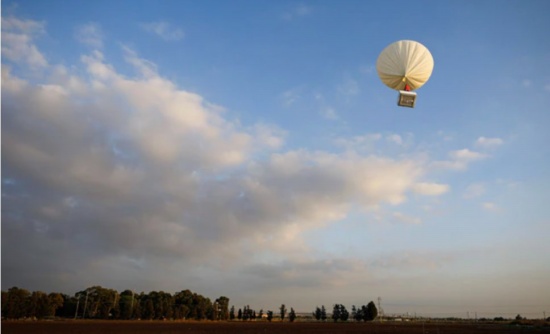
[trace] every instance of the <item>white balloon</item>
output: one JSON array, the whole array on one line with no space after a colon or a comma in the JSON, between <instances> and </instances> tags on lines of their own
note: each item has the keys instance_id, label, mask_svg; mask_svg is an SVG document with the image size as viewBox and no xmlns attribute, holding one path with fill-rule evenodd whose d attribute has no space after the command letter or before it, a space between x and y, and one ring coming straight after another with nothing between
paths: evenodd
<instances>
[{"instance_id":1,"label":"white balloon","mask_svg":"<svg viewBox=\"0 0 550 334\"><path fill-rule=\"evenodd\" d=\"M386 47L379 55L376 66L378 74L383 83L389 87L396 90L404 90L407 84L411 91L419 88L427 82L431 75L433 70L434 62L432 55L425 46L417 42L409 40L402 40L393 43Z\"/></svg>"}]
</instances>

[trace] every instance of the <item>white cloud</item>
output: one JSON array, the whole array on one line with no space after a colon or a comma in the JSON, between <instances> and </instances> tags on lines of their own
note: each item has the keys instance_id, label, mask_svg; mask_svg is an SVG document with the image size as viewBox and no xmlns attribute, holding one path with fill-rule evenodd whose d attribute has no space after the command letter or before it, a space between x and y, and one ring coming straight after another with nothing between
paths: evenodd
<instances>
[{"instance_id":1,"label":"white cloud","mask_svg":"<svg viewBox=\"0 0 550 334\"><path fill-rule=\"evenodd\" d=\"M312 10L312 8L303 4L300 4L290 9L284 13L283 12L282 18L285 20L292 20L297 18L306 16L310 14Z\"/></svg>"},{"instance_id":2,"label":"white cloud","mask_svg":"<svg viewBox=\"0 0 550 334\"><path fill-rule=\"evenodd\" d=\"M286 107L290 107L300 99L301 99L302 90L301 86L296 88L290 89L282 93L280 97L282 104Z\"/></svg>"},{"instance_id":3,"label":"white cloud","mask_svg":"<svg viewBox=\"0 0 550 334\"><path fill-rule=\"evenodd\" d=\"M261 124L257 124L253 127L254 131L254 137L256 141L261 144L261 147L267 147L274 150L282 147L284 143L284 139L287 133L283 130L277 127L272 125Z\"/></svg>"},{"instance_id":4,"label":"white cloud","mask_svg":"<svg viewBox=\"0 0 550 334\"><path fill-rule=\"evenodd\" d=\"M103 35L101 27L96 23L89 23L76 29L75 34L75 38L81 43L93 48L100 49L103 47Z\"/></svg>"},{"instance_id":5,"label":"white cloud","mask_svg":"<svg viewBox=\"0 0 550 334\"><path fill-rule=\"evenodd\" d=\"M2 56L16 63L29 65L32 69L43 68L49 64L33 42L34 37L44 32L44 23L31 20L22 20L12 17L2 17Z\"/></svg>"},{"instance_id":6,"label":"white cloud","mask_svg":"<svg viewBox=\"0 0 550 334\"><path fill-rule=\"evenodd\" d=\"M416 269L423 270L432 270L438 268L455 260L455 255L444 252L436 252L407 251L405 252L381 254L370 261L370 266L373 267L390 270Z\"/></svg>"},{"instance_id":7,"label":"white cloud","mask_svg":"<svg viewBox=\"0 0 550 334\"><path fill-rule=\"evenodd\" d=\"M475 152L468 149L463 149L459 150L450 152L449 156L455 160L466 161L473 161L481 159L485 157L485 155L481 153Z\"/></svg>"},{"instance_id":8,"label":"white cloud","mask_svg":"<svg viewBox=\"0 0 550 334\"><path fill-rule=\"evenodd\" d=\"M323 94L319 93L314 93L313 96L319 107L320 112L319 112L322 117L329 120L337 120L340 118L336 110L331 106L326 103Z\"/></svg>"},{"instance_id":9,"label":"white cloud","mask_svg":"<svg viewBox=\"0 0 550 334\"><path fill-rule=\"evenodd\" d=\"M494 203L492 202L484 202L483 204L482 202L482 207L486 210L488 211L495 212L499 211L499 207Z\"/></svg>"},{"instance_id":10,"label":"white cloud","mask_svg":"<svg viewBox=\"0 0 550 334\"><path fill-rule=\"evenodd\" d=\"M330 107L326 107L321 110L321 112L322 116L327 119L332 120L337 120L339 117L337 113L334 108Z\"/></svg>"},{"instance_id":11,"label":"white cloud","mask_svg":"<svg viewBox=\"0 0 550 334\"><path fill-rule=\"evenodd\" d=\"M2 133L3 177L14 181L3 186L5 204L14 214L3 219L4 245L14 260L3 263L14 272L28 272L21 264L35 264L36 275L26 275L31 280L53 283L69 266L86 270L98 263L121 264L138 263L145 268L162 269L164 261L183 266L195 260L214 267L219 263L217 254L224 251L224 261L236 261L246 249L262 249L266 257L293 251L308 251L302 239L304 232L344 219L354 207L369 209L383 204L396 205L404 202L411 191L425 195L436 195L445 192L446 185L422 183L425 167L424 162L406 158L394 159L351 152L344 153L314 152L306 150L290 150L277 153L284 145L285 131L269 124L257 124L247 127L225 117L220 108L209 103L201 96L184 90L160 76L154 63L141 58L131 49L123 46L124 58L137 71L135 78L120 74L98 50L81 58L86 75L78 77L79 69L70 70L62 66L52 66L52 79L37 86L6 70L2 71L3 124ZM340 140L343 146L357 147L381 140L380 133ZM393 219L413 223L418 220L398 213ZM66 249L75 249L74 261L63 257ZM46 254L39 266L30 254ZM19 219L35 222L30 232ZM58 235L63 235L63 244L58 244ZM60 267L58 258L68 261ZM144 278L153 273L144 269Z\"/></svg>"},{"instance_id":12,"label":"white cloud","mask_svg":"<svg viewBox=\"0 0 550 334\"><path fill-rule=\"evenodd\" d=\"M464 192L463 197L467 199L476 198L481 196L486 192L486 188L484 184L478 183L474 183L476 184L471 184L466 188Z\"/></svg>"},{"instance_id":13,"label":"white cloud","mask_svg":"<svg viewBox=\"0 0 550 334\"><path fill-rule=\"evenodd\" d=\"M467 149L458 150L449 152L450 160L442 161L436 161L432 163L433 167L446 169L457 170L465 170L469 164L475 161L481 160L487 157L487 155Z\"/></svg>"},{"instance_id":14,"label":"white cloud","mask_svg":"<svg viewBox=\"0 0 550 334\"><path fill-rule=\"evenodd\" d=\"M45 23L32 20L23 20L13 17L2 17L2 30L18 31L27 34L31 34L44 33Z\"/></svg>"},{"instance_id":15,"label":"white cloud","mask_svg":"<svg viewBox=\"0 0 550 334\"><path fill-rule=\"evenodd\" d=\"M393 143L397 145L403 145L403 140L401 136L397 134L391 134L393 135L388 135L386 138L387 141Z\"/></svg>"},{"instance_id":16,"label":"white cloud","mask_svg":"<svg viewBox=\"0 0 550 334\"><path fill-rule=\"evenodd\" d=\"M451 141L455 138L452 135L448 134L441 130L437 132L437 135L445 141Z\"/></svg>"},{"instance_id":17,"label":"white cloud","mask_svg":"<svg viewBox=\"0 0 550 334\"><path fill-rule=\"evenodd\" d=\"M372 134L367 134L350 138L337 138L335 141L335 145L345 148L346 150L359 151L359 152L366 151L370 151L374 150L376 144L382 137L382 135L378 133L370 133Z\"/></svg>"},{"instance_id":18,"label":"white cloud","mask_svg":"<svg viewBox=\"0 0 550 334\"><path fill-rule=\"evenodd\" d=\"M444 184L430 183L417 183L412 188L414 192L423 195L435 196L443 194L449 191L449 186Z\"/></svg>"},{"instance_id":19,"label":"white cloud","mask_svg":"<svg viewBox=\"0 0 550 334\"><path fill-rule=\"evenodd\" d=\"M97 50L81 57L81 65L74 68L50 66L51 76L39 85L2 68L2 106L3 204L9 211L2 219L3 251L10 255L2 264L7 284L51 286L62 283L65 289L81 288L82 281L111 282L113 275L136 277L136 286L150 289L150 281L157 279L159 271L165 273L167 290L181 286L181 280L192 281L199 286L217 278L222 268L228 276L236 272L224 268L235 268L252 276L273 272L282 277L281 285L295 284L306 287L313 283L336 286L355 280L362 282L372 274L373 261L333 258L316 260L306 238L309 232L342 221L352 214L389 206L393 208L405 202L411 194L435 196L449 192L449 185L425 182L428 165L425 158L375 156L364 151L377 144L386 144L385 135L375 133L336 140L342 149L335 152L285 149L286 131L270 124L242 125L199 95L185 90L160 75L156 64L142 58L130 48L122 47L124 61L135 69L135 76L123 75ZM417 253L409 257L391 257L378 264L386 268L423 265L424 261ZM401 224L422 224L421 219L398 211L387 215L388 221ZM453 159L471 161L478 155L467 150L452 154ZM198 262L201 269L215 273L193 280ZM275 258L280 262L263 262ZM408 137L400 137L402 144Z\"/></svg>"},{"instance_id":20,"label":"white cloud","mask_svg":"<svg viewBox=\"0 0 550 334\"><path fill-rule=\"evenodd\" d=\"M361 65L359 68L359 72L363 74L371 74L375 72L375 66L373 65Z\"/></svg>"},{"instance_id":21,"label":"white cloud","mask_svg":"<svg viewBox=\"0 0 550 334\"><path fill-rule=\"evenodd\" d=\"M400 223L418 225L422 223L421 219L407 215L403 214L399 212L396 212L392 214L393 219Z\"/></svg>"},{"instance_id":22,"label":"white cloud","mask_svg":"<svg viewBox=\"0 0 550 334\"><path fill-rule=\"evenodd\" d=\"M346 75L343 80L339 85L338 83L337 89L338 93L343 95L346 96L350 96L357 95L359 92L359 86L357 81L350 76Z\"/></svg>"},{"instance_id":23,"label":"white cloud","mask_svg":"<svg viewBox=\"0 0 550 334\"><path fill-rule=\"evenodd\" d=\"M499 146L503 144L504 142L502 139L498 138L492 138L482 137L484 136L477 138L476 143L475 143L477 147L486 148L484 149L494 148Z\"/></svg>"},{"instance_id":24,"label":"white cloud","mask_svg":"<svg viewBox=\"0 0 550 334\"><path fill-rule=\"evenodd\" d=\"M544 89L546 92L550 92L550 84L546 84L544 87Z\"/></svg>"},{"instance_id":25,"label":"white cloud","mask_svg":"<svg viewBox=\"0 0 550 334\"><path fill-rule=\"evenodd\" d=\"M177 41L183 39L185 35L183 30L180 28L171 24L171 23L164 21L156 21L154 22L143 23L141 26L144 30L150 33L154 34L158 36L162 39L166 41Z\"/></svg>"}]
</instances>

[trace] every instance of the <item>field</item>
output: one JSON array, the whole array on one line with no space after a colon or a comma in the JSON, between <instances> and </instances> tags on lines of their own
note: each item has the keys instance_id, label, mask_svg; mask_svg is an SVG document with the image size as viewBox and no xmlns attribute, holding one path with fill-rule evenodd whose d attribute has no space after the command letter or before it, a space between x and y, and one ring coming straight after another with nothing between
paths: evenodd
<instances>
[{"instance_id":1,"label":"field","mask_svg":"<svg viewBox=\"0 0 550 334\"><path fill-rule=\"evenodd\" d=\"M336 323L298 322L293 323L269 322L201 322L141 321L107 321L93 320L85 321L81 320L73 321L2 321L2 334L16 333L53 334L75 333L84 334L92 333L143 334L149 333L172 334L204 334L227 333L254 334L273 334L294 333L315 334L342 333L348 334L373 333L439 334L500 333L550 333L550 327L539 325L525 325L521 326L508 324L482 323L407 322Z\"/></svg>"}]
</instances>

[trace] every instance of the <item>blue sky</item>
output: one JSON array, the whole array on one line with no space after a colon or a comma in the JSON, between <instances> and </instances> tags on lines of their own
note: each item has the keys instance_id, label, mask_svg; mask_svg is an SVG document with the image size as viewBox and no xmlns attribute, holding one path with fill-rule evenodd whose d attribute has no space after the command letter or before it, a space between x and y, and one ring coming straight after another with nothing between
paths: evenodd
<instances>
[{"instance_id":1,"label":"blue sky","mask_svg":"<svg viewBox=\"0 0 550 334\"><path fill-rule=\"evenodd\" d=\"M117 289L180 291L188 288L213 298L226 294L236 306L248 304L253 308L274 309L283 302L301 312L336 303L362 305L381 296L386 313L415 312L419 314L465 316L467 311L487 315L540 317L550 306L550 271L548 238L550 170L550 80L549 3L545 1L410 2L308 1L117 1L71 2L53 1L2 1L2 289L17 286L33 290L72 292L96 284ZM396 107L396 93L381 83L374 68L378 55L389 43L405 39L420 41L432 52L435 64L431 78L418 92L416 109Z\"/></svg>"}]
</instances>

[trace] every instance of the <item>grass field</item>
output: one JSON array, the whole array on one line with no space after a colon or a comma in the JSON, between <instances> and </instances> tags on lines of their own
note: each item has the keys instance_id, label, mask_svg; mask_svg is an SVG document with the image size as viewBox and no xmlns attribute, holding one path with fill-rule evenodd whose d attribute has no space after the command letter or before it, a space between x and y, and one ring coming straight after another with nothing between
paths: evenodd
<instances>
[{"instance_id":1,"label":"grass field","mask_svg":"<svg viewBox=\"0 0 550 334\"><path fill-rule=\"evenodd\" d=\"M541 324L527 325L520 326L507 324L481 323L410 322L404 323L391 322L351 323L334 323L300 322L290 323L272 322L200 322L184 321L180 322L164 321L118 321L82 320L72 321L2 321L2 334L14 333L53 334L76 333L80 334L99 333L144 334L148 333L173 334L212 334L216 333L269 334L297 333L312 334L344 333L348 334L363 333L381 333L433 334L504 333L550 333L550 326Z\"/></svg>"}]
</instances>

